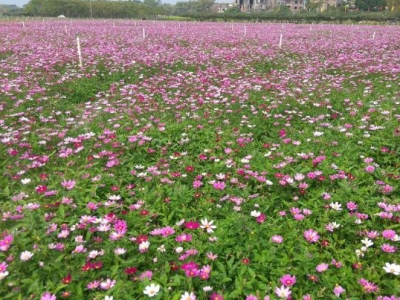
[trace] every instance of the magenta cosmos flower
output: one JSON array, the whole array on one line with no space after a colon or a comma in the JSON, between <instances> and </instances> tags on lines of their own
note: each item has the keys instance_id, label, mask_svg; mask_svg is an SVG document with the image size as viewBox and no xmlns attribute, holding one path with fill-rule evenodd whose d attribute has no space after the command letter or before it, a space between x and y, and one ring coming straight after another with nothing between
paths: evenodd
<instances>
[{"instance_id":1,"label":"magenta cosmos flower","mask_svg":"<svg viewBox=\"0 0 400 300\"><path fill-rule=\"evenodd\" d=\"M313 243L317 242L319 240L320 236L319 237L318 232L312 229L311 229L304 231L304 237L308 242Z\"/></svg>"},{"instance_id":2,"label":"magenta cosmos flower","mask_svg":"<svg viewBox=\"0 0 400 300\"><path fill-rule=\"evenodd\" d=\"M285 275L281 277L280 282L285 286L293 286L296 282L296 277L294 276L289 275L291 274L285 274Z\"/></svg>"}]
</instances>

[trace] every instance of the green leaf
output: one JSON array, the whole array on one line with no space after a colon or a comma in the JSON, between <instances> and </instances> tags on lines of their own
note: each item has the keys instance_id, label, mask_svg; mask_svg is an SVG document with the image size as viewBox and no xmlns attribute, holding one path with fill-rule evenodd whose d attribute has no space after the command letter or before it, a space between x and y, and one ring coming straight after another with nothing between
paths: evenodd
<instances>
[{"instance_id":1,"label":"green leaf","mask_svg":"<svg viewBox=\"0 0 400 300\"><path fill-rule=\"evenodd\" d=\"M226 270L224 265L220 262L217 261L216 264L217 268L221 273L226 274Z\"/></svg>"},{"instance_id":2,"label":"green leaf","mask_svg":"<svg viewBox=\"0 0 400 300\"><path fill-rule=\"evenodd\" d=\"M241 295L242 291L240 290L235 290L228 295L228 299L232 299L239 298Z\"/></svg>"},{"instance_id":3,"label":"green leaf","mask_svg":"<svg viewBox=\"0 0 400 300\"><path fill-rule=\"evenodd\" d=\"M231 282L233 280L231 278L227 277L226 277L222 279L221 283Z\"/></svg>"},{"instance_id":4,"label":"green leaf","mask_svg":"<svg viewBox=\"0 0 400 300\"><path fill-rule=\"evenodd\" d=\"M10 193L9 186L6 186L4 189L4 194L6 197L10 196Z\"/></svg>"}]
</instances>

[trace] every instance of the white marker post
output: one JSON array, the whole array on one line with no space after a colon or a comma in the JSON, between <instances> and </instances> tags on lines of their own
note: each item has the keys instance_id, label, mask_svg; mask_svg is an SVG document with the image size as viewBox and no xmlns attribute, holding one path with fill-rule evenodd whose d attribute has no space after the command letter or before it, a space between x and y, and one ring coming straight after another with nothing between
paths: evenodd
<instances>
[{"instance_id":1,"label":"white marker post","mask_svg":"<svg viewBox=\"0 0 400 300\"><path fill-rule=\"evenodd\" d=\"M376 34L374 30L372 37L372 39L375 39L375 34Z\"/></svg>"},{"instance_id":2,"label":"white marker post","mask_svg":"<svg viewBox=\"0 0 400 300\"><path fill-rule=\"evenodd\" d=\"M145 28L143 28L143 39L147 38L146 37Z\"/></svg>"},{"instance_id":3,"label":"white marker post","mask_svg":"<svg viewBox=\"0 0 400 300\"><path fill-rule=\"evenodd\" d=\"M77 49L79 61L79 67L82 68L83 66L82 61L82 57L81 50L80 39L78 35L76 39L77 43Z\"/></svg>"},{"instance_id":4,"label":"white marker post","mask_svg":"<svg viewBox=\"0 0 400 300\"><path fill-rule=\"evenodd\" d=\"M244 29L244 34L246 37L247 33L247 28L245 24Z\"/></svg>"},{"instance_id":5,"label":"white marker post","mask_svg":"<svg viewBox=\"0 0 400 300\"><path fill-rule=\"evenodd\" d=\"M66 23L64 26L65 32L67 35L68 33L68 31Z\"/></svg>"},{"instance_id":6,"label":"white marker post","mask_svg":"<svg viewBox=\"0 0 400 300\"><path fill-rule=\"evenodd\" d=\"M279 48L283 47L282 46L283 35L281 32L280 37L279 44Z\"/></svg>"},{"instance_id":7,"label":"white marker post","mask_svg":"<svg viewBox=\"0 0 400 300\"><path fill-rule=\"evenodd\" d=\"M24 21L22 22L23 28L25 28L25 22Z\"/></svg>"}]
</instances>

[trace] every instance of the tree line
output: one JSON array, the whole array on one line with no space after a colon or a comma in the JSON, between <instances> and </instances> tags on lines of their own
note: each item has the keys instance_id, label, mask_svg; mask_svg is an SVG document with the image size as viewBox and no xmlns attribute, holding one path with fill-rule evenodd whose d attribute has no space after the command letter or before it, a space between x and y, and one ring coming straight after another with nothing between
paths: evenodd
<instances>
[{"instance_id":1,"label":"tree line","mask_svg":"<svg viewBox=\"0 0 400 300\"><path fill-rule=\"evenodd\" d=\"M147 18L151 19L160 18L169 18L173 16L179 16L201 21L206 20L214 21L218 20L259 21L284 20L294 22L317 22L321 21L342 22L346 20L358 21L363 20L368 20L382 22L400 19L400 0L355 0L356 6L350 6L344 2L338 7L330 7L327 11L321 12L314 1L307 1L307 7L299 12L293 13L284 5L276 8L271 11L253 11L249 13L242 13L237 6L231 7L223 13L218 13L213 10L214 0L194 0L186 2L180 1L174 5L161 3L161 0L145 0L117 1L95 0L31 0L23 9L15 10L14 6L11 14L38 17L55 17L63 15L69 18Z\"/></svg>"}]
</instances>

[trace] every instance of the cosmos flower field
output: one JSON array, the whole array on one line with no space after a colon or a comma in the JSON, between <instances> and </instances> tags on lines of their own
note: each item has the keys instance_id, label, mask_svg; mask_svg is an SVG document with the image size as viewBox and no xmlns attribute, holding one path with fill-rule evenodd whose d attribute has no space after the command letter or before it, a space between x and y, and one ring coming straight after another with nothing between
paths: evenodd
<instances>
[{"instance_id":1,"label":"cosmos flower field","mask_svg":"<svg viewBox=\"0 0 400 300\"><path fill-rule=\"evenodd\" d=\"M400 30L397 26L209 23L134 21L25 20L0 22L0 213L0 299L183 299L400 299ZM80 38L82 68L78 59L76 36Z\"/></svg>"}]
</instances>

